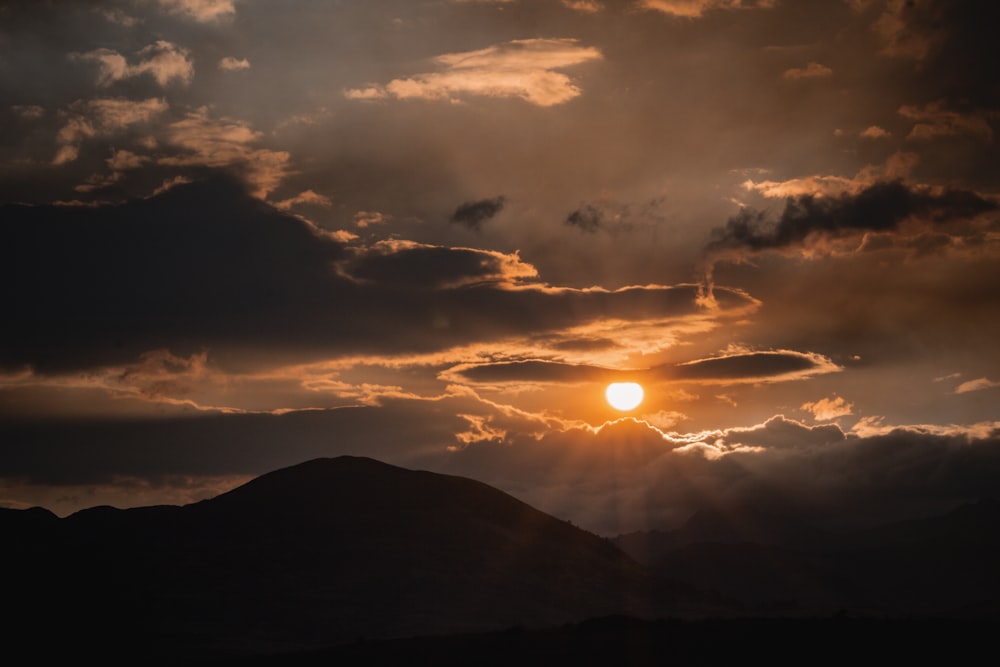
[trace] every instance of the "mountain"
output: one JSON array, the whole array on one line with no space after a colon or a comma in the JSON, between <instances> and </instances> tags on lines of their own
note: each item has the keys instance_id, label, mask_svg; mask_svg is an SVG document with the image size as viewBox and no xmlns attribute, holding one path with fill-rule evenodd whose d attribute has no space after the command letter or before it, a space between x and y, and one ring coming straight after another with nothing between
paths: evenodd
<instances>
[{"instance_id":1,"label":"mountain","mask_svg":"<svg viewBox=\"0 0 1000 667\"><path fill-rule=\"evenodd\" d=\"M835 536L819 527L794 519L777 515L746 506L738 506L724 510L698 510L679 528L672 530L639 531L621 535L612 540L616 545L640 563L651 564L661 560L668 554L683 547L703 543L743 544L748 543L795 547L800 549L817 547L833 543Z\"/></svg>"},{"instance_id":2,"label":"mountain","mask_svg":"<svg viewBox=\"0 0 1000 667\"><path fill-rule=\"evenodd\" d=\"M91 508L61 520L40 509L0 514L0 528L5 536L4 572L16 573L5 599L9 637L68 636L78 646L174 647L182 656L279 651L375 638L492 630L515 626L540 627L609 614L679 614L703 604L692 590L655 581L641 567L606 540L543 513L494 488L469 479L399 468L365 458L318 459L267 474L216 498L181 507Z\"/></svg>"},{"instance_id":3,"label":"mountain","mask_svg":"<svg viewBox=\"0 0 1000 667\"><path fill-rule=\"evenodd\" d=\"M957 508L941 516L897 522L865 530L837 533L782 518L745 511L722 515L699 512L678 530L626 534L612 540L622 549L650 566L655 573L719 594L752 614L828 614L844 608L868 614L939 616L994 615L1000 608L1000 570L995 566L1000 558L1000 503L989 499Z\"/></svg>"}]
</instances>

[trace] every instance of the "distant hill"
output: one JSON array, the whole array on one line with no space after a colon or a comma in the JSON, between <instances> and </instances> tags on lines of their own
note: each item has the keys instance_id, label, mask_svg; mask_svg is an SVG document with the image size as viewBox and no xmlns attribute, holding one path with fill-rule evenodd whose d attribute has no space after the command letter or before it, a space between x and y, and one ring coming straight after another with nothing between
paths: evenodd
<instances>
[{"instance_id":1,"label":"distant hill","mask_svg":"<svg viewBox=\"0 0 1000 667\"><path fill-rule=\"evenodd\" d=\"M43 509L0 512L0 529L4 536L3 571L17 573L5 595L5 607L18 611L5 621L13 636L62 635L81 645L173 646L184 655L285 650L378 638L504 629L513 626L540 627L618 612L646 616L704 611L704 602L693 590L654 581L644 569L606 540L543 513L494 488L469 479L407 470L364 458L319 459L267 474L217 498L182 507L150 507L124 510L102 507L85 510L61 520Z\"/></svg>"},{"instance_id":2,"label":"distant hill","mask_svg":"<svg viewBox=\"0 0 1000 667\"><path fill-rule=\"evenodd\" d=\"M1000 502L985 500L962 506L942 516L898 522L861 531L836 533L798 522L745 509L724 514L700 512L677 530L630 533L613 540L619 547L660 574L715 593L753 614L825 614L844 608L863 613L902 616L972 616L995 615L1000 606Z\"/></svg>"}]
</instances>

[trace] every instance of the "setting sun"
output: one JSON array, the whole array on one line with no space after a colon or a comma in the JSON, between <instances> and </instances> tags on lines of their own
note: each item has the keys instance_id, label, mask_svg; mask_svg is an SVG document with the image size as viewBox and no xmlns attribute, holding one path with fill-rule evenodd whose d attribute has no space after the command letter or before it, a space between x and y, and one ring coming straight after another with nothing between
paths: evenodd
<instances>
[{"instance_id":1,"label":"setting sun","mask_svg":"<svg viewBox=\"0 0 1000 667\"><path fill-rule=\"evenodd\" d=\"M612 407L618 410L625 411L632 410L642 403L644 396L644 391L640 384L632 382L621 382L617 383L612 383L607 386L605 393L606 400Z\"/></svg>"}]
</instances>

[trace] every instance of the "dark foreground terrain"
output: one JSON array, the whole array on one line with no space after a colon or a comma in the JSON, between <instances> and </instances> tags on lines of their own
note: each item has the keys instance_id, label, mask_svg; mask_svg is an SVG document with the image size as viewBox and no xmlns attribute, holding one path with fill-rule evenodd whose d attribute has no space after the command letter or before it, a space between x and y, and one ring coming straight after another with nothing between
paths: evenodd
<instances>
[{"instance_id":1,"label":"dark foreground terrain","mask_svg":"<svg viewBox=\"0 0 1000 667\"><path fill-rule=\"evenodd\" d=\"M976 664L995 655L995 642L1000 630L1000 619L884 619L839 617L820 619L739 619L690 621L672 620L643 620L626 617L606 617L544 630L528 631L519 628L479 635L417 638L376 642L362 641L324 651L255 658L248 665L390 665L419 664L448 666L469 665L497 666L504 665L619 665L631 667L650 667L656 665L732 665L736 664L835 665L898 664L903 660L921 664Z\"/></svg>"},{"instance_id":2,"label":"dark foreground terrain","mask_svg":"<svg viewBox=\"0 0 1000 667\"><path fill-rule=\"evenodd\" d=\"M215 498L183 507L93 508L62 519L45 510L0 510L3 573L2 644L8 655L27 655L36 661L96 659L104 664L511 664L718 664L736 659L820 661L934 656L951 664L967 662L970 649L996 637L1000 592L1000 513L996 502L982 502L936 518L839 535L745 512L723 518L699 514L679 530L603 539L541 512L496 489L472 480L393 467L368 458L318 459L271 473Z\"/></svg>"}]
</instances>

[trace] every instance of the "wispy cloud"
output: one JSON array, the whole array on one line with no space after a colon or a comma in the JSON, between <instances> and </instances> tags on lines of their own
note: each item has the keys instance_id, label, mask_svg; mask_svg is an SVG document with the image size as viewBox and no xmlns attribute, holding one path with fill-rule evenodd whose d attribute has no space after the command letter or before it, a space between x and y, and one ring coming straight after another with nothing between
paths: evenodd
<instances>
[{"instance_id":1,"label":"wispy cloud","mask_svg":"<svg viewBox=\"0 0 1000 667\"><path fill-rule=\"evenodd\" d=\"M1000 382L994 381L984 377L961 383L955 390L955 394L961 394L989 389L997 387L1000 387Z\"/></svg>"},{"instance_id":2,"label":"wispy cloud","mask_svg":"<svg viewBox=\"0 0 1000 667\"><path fill-rule=\"evenodd\" d=\"M784 71L783 78L790 80L798 80L830 77L834 72L831 68L816 62L810 62L805 67L793 68Z\"/></svg>"},{"instance_id":3,"label":"wispy cloud","mask_svg":"<svg viewBox=\"0 0 1000 667\"><path fill-rule=\"evenodd\" d=\"M891 133L880 126L872 125L861 132L859 136L863 138L875 140L887 138L891 137Z\"/></svg>"},{"instance_id":4,"label":"wispy cloud","mask_svg":"<svg viewBox=\"0 0 1000 667\"><path fill-rule=\"evenodd\" d=\"M782 199L807 195L820 196L855 194L879 182L905 179L920 162L920 157L914 152L896 152L888 157L883 165L866 165L852 177L824 174L809 175L782 181L767 180L759 181L748 179L742 185L747 191L755 191L765 197ZM878 134L880 128L869 128L862 134L871 137Z\"/></svg>"},{"instance_id":5,"label":"wispy cloud","mask_svg":"<svg viewBox=\"0 0 1000 667\"><path fill-rule=\"evenodd\" d=\"M451 218L451 222L459 224L475 230L480 229L483 223L495 217L504 207L506 199L503 195L492 198L466 202L457 207Z\"/></svg>"},{"instance_id":6,"label":"wispy cloud","mask_svg":"<svg viewBox=\"0 0 1000 667\"><path fill-rule=\"evenodd\" d=\"M948 109L941 100L921 107L911 106L902 106L899 110L900 115L916 122L907 137L908 140L924 140L940 137L971 136L988 142L992 141L994 132L988 120L989 114L985 112L960 112Z\"/></svg>"},{"instance_id":7,"label":"wispy cloud","mask_svg":"<svg viewBox=\"0 0 1000 667\"><path fill-rule=\"evenodd\" d=\"M639 5L644 8L663 12L675 16L691 18L698 18L708 11L719 9L772 9L775 5L777 0L640 0Z\"/></svg>"},{"instance_id":8,"label":"wispy cloud","mask_svg":"<svg viewBox=\"0 0 1000 667\"><path fill-rule=\"evenodd\" d=\"M403 79L395 79L384 85L375 84L345 91L345 97L356 100L403 99L455 100L465 95L505 98L519 98L538 106L547 107L564 103L580 95L581 91L567 75L557 70L600 59L602 55L597 48L580 46L576 39L544 39L539 38L513 41L474 51L445 54L432 59L439 70Z\"/></svg>"},{"instance_id":9,"label":"wispy cloud","mask_svg":"<svg viewBox=\"0 0 1000 667\"><path fill-rule=\"evenodd\" d=\"M225 71L236 71L248 69L251 67L249 60L245 58L225 57L219 60L218 67L219 69Z\"/></svg>"},{"instance_id":10,"label":"wispy cloud","mask_svg":"<svg viewBox=\"0 0 1000 667\"><path fill-rule=\"evenodd\" d=\"M281 210L289 210L294 206L303 204L317 206L325 208L331 207L333 203L331 199L310 189L302 192L295 196L275 203L275 207Z\"/></svg>"},{"instance_id":11,"label":"wispy cloud","mask_svg":"<svg viewBox=\"0 0 1000 667\"><path fill-rule=\"evenodd\" d=\"M134 101L121 98L101 98L92 100L74 102L67 111L62 112L65 120L56 137L58 148L52 163L58 165L69 163L77 159L81 143L86 139L103 135L107 135L130 125L146 122L167 110L169 106L164 99L152 98L140 101Z\"/></svg>"},{"instance_id":12,"label":"wispy cloud","mask_svg":"<svg viewBox=\"0 0 1000 667\"><path fill-rule=\"evenodd\" d=\"M604 5L597 0L561 0L563 6L576 11L587 13L595 13L604 10Z\"/></svg>"},{"instance_id":13,"label":"wispy cloud","mask_svg":"<svg viewBox=\"0 0 1000 667\"><path fill-rule=\"evenodd\" d=\"M167 129L167 139L170 144L183 150L180 154L161 157L158 162L164 165L185 167L198 166L221 168L235 168L253 186L257 195L263 197L280 184L289 173L291 155L287 152L254 147L263 134L250 128L249 123L229 118L213 118L206 107L187 114L184 118L169 125Z\"/></svg>"},{"instance_id":14,"label":"wispy cloud","mask_svg":"<svg viewBox=\"0 0 1000 667\"><path fill-rule=\"evenodd\" d=\"M160 86L165 86L175 80L183 85L189 84L194 75L194 67L188 50L164 40L159 40L138 51L139 62L135 64L129 64L126 58L118 52L107 48L102 48L83 53L73 53L69 55L74 60L97 63L99 68L97 83L103 87L118 81L148 74L154 78Z\"/></svg>"},{"instance_id":15,"label":"wispy cloud","mask_svg":"<svg viewBox=\"0 0 1000 667\"><path fill-rule=\"evenodd\" d=\"M853 410L853 403L848 402L840 396L834 396L831 398L823 398L814 402L805 402L799 409L809 412L819 421L830 421L839 417L851 415Z\"/></svg>"},{"instance_id":16,"label":"wispy cloud","mask_svg":"<svg viewBox=\"0 0 1000 667\"><path fill-rule=\"evenodd\" d=\"M187 16L201 22L207 22L230 16L235 14L235 6L236 0L158 0L161 7L169 12Z\"/></svg>"}]
</instances>

